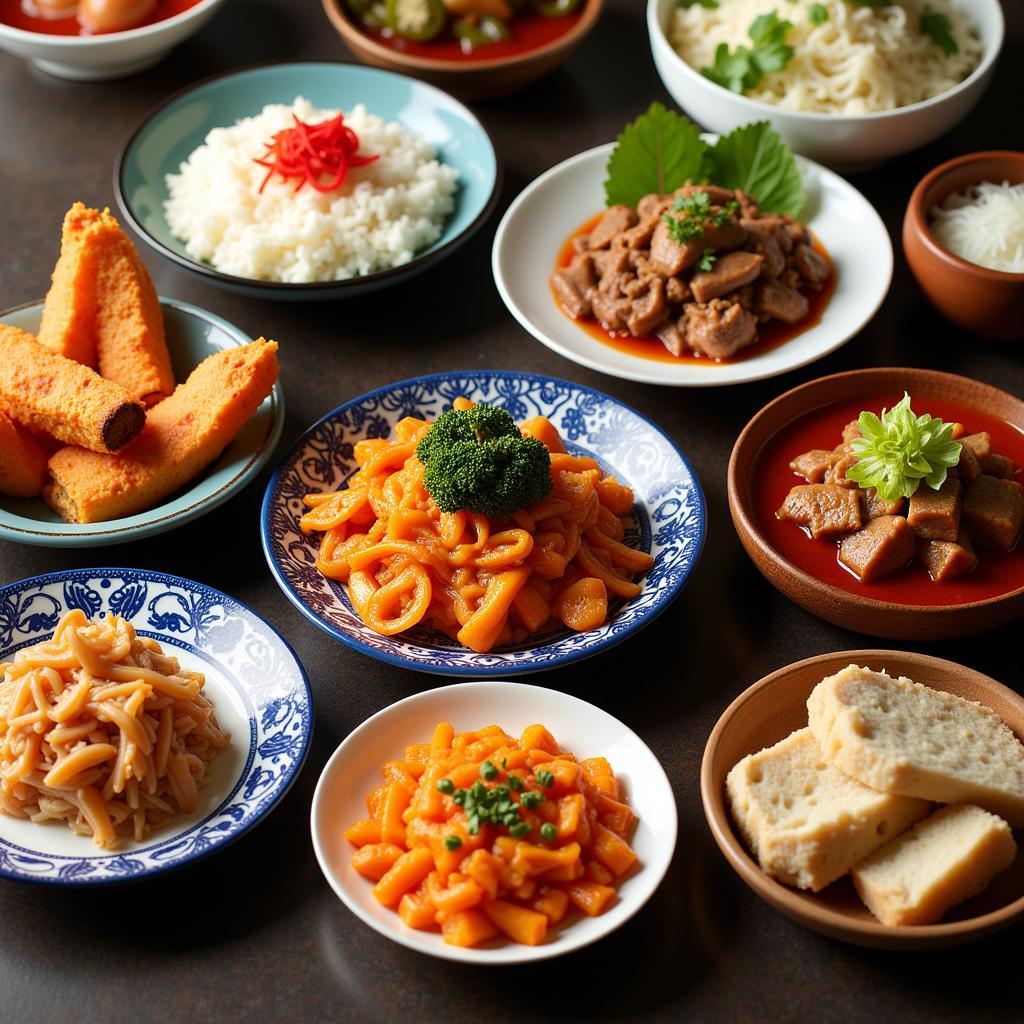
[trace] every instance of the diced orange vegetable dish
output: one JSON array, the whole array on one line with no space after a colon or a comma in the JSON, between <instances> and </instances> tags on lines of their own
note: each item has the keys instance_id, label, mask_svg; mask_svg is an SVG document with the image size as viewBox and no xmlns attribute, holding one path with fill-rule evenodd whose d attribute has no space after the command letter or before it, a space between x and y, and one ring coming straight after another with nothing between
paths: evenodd
<instances>
[{"instance_id":1,"label":"diced orange vegetable dish","mask_svg":"<svg viewBox=\"0 0 1024 1024\"><path fill-rule=\"evenodd\" d=\"M382 905L394 909L409 928L439 930L448 944L470 948L500 936L529 945L545 943L549 928L559 924L572 907L591 917L600 914L616 901L616 884L633 869L638 859L630 844L637 822L605 757L581 760L561 748L545 726L531 724L517 740L495 725L457 735L450 723L437 724L430 742L406 746L403 757L381 765L382 783L366 797L368 817L356 822L343 833L356 848L352 866L373 885L372 893Z\"/></svg>"}]
</instances>

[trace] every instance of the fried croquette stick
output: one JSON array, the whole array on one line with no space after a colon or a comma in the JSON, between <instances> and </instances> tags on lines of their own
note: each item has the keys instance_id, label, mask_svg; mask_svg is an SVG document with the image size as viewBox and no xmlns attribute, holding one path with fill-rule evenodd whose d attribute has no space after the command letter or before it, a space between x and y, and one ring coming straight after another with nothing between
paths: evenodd
<instances>
[{"instance_id":1,"label":"fried croquette stick","mask_svg":"<svg viewBox=\"0 0 1024 1024\"><path fill-rule=\"evenodd\" d=\"M96 285L95 330L98 369L102 376L122 385L130 395L149 407L164 399L173 392L175 386L170 357L165 340L163 312L148 270L137 254L134 245L106 209L100 216L100 224L90 235L99 250Z\"/></svg>"},{"instance_id":2,"label":"fried croquette stick","mask_svg":"<svg viewBox=\"0 0 1024 1024\"><path fill-rule=\"evenodd\" d=\"M132 515L155 505L188 482L216 459L252 416L269 393L278 376L277 343L260 339L246 346L225 350L207 358L172 395L148 411L144 430L130 446L116 455L101 455L75 447L65 447L53 455L48 463L52 481L44 491L44 498L66 521L84 523L101 522Z\"/></svg>"},{"instance_id":3,"label":"fried croquette stick","mask_svg":"<svg viewBox=\"0 0 1024 1024\"><path fill-rule=\"evenodd\" d=\"M97 365L95 321L97 265L100 249L89 239L100 222L100 213L77 201L66 214L63 223L60 255L52 274L52 283L45 300L38 336L41 343L63 356L93 368Z\"/></svg>"},{"instance_id":4,"label":"fried croquette stick","mask_svg":"<svg viewBox=\"0 0 1024 1024\"><path fill-rule=\"evenodd\" d=\"M17 424L0 410L0 492L15 497L35 497L41 494L48 477L47 464L50 453L29 431Z\"/></svg>"},{"instance_id":5,"label":"fried croquette stick","mask_svg":"<svg viewBox=\"0 0 1024 1024\"><path fill-rule=\"evenodd\" d=\"M56 353L39 343L31 334L0 323L0 405L11 418L22 425L51 435L61 441L100 452L116 452L138 435L145 422L145 411L140 403L132 400L123 387L102 377L90 368Z\"/></svg>"}]
</instances>

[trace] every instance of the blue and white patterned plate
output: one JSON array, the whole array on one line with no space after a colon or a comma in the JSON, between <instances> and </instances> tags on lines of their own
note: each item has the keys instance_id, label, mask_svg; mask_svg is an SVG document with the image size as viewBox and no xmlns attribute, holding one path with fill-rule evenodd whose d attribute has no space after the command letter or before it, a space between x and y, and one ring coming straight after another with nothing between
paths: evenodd
<instances>
[{"instance_id":1,"label":"blue and white patterned plate","mask_svg":"<svg viewBox=\"0 0 1024 1024\"><path fill-rule=\"evenodd\" d=\"M284 795L303 764L309 746L313 720L312 699L303 667L287 642L258 615L223 593L199 583L161 573L133 569L103 568L59 572L20 581L0 588L0 663L19 650L50 637L61 615L78 607L90 616L111 613L127 618L141 635L155 639L187 669L201 671L206 677L205 692L214 703L220 724L231 733L231 745L216 758L211 781L200 789L200 806L194 814L175 818L165 829L152 833L142 843L123 839L115 851L100 851L88 837L77 836L61 823L40 824L0 815L0 875L20 880L72 886L111 884L160 873L192 862L224 846L260 821Z\"/></svg>"},{"instance_id":2,"label":"blue and white patterned plate","mask_svg":"<svg viewBox=\"0 0 1024 1024\"><path fill-rule=\"evenodd\" d=\"M345 644L388 663L432 673L476 677L504 677L554 668L593 655L623 640L655 618L678 595L697 562L705 538L706 512L700 485L680 449L644 416L605 394L559 379L506 371L455 371L400 381L347 402L313 425L292 449L269 483L263 501L261 536L268 565L285 594L311 622ZM502 649L480 655L425 627L392 637L380 636L361 623L342 585L324 577L314 568L319 535L304 537L298 526L305 494L338 489L355 471L353 443L365 438L388 438L402 417L437 418L459 395L506 408L518 422L540 414L552 420L572 453L589 455L635 491L636 503L627 542L650 552L656 560L639 597L615 607L603 627L583 633L562 630L542 635L528 648Z\"/></svg>"}]
</instances>

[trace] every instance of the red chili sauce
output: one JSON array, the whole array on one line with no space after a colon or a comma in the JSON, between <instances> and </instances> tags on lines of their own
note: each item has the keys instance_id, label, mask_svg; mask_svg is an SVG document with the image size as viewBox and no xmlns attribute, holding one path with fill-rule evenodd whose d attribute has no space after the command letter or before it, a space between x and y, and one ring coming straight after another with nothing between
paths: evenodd
<instances>
[{"instance_id":1,"label":"red chili sauce","mask_svg":"<svg viewBox=\"0 0 1024 1024\"><path fill-rule=\"evenodd\" d=\"M498 60L522 54L544 46L569 32L579 19L582 5L577 10L558 17L548 17L531 10L525 10L515 15L508 24L511 38L480 46L467 53L463 51L459 41L448 27L432 40L417 42L406 39L387 30L372 30L363 25L357 17L352 17L353 24L377 42L397 51L409 55L455 62Z\"/></svg>"},{"instance_id":2,"label":"red chili sauce","mask_svg":"<svg viewBox=\"0 0 1024 1024\"><path fill-rule=\"evenodd\" d=\"M88 36L93 34L83 27L74 15L58 18L47 18L28 13L22 0L0 0L0 23L22 30L50 35L67 36ZM183 13L198 4L202 0L159 0L151 13L130 28L139 28L162 21Z\"/></svg>"},{"instance_id":3,"label":"red chili sauce","mask_svg":"<svg viewBox=\"0 0 1024 1024\"><path fill-rule=\"evenodd\" d=\"M594 339L621 353L653 361L677 364L681 362L709 365L723 365L741 362L776 349L819 323L835 289L835 275L829 255L818 240L814 238L814 247L829 265L830 275L824 286L818 291L808 289L801 292L807 299L810 307L804 319L791 324L775 320L759 325L756 341L727 359L715 359L685 347L680 357L672 355L657 337L635 337L625 332L608 331L595 317L574 318L562 306L553 290L554 301L576 324ZM591 232L605 211L601 211L574 231L560 249L556 263L556 269L567 267L576 253L574 240Z\"/></svg>"},{"instance_id":4,"label":"red chili sauce","mask_svg":"<svg viewBox=\"0 0 1024 1024\"><path fill-rule=\"evenodd\" d=\"M759 528L772 547L794 565L823 582L867 598L908 605L950 605L987 600L1024 587L1024 547L1020 543L1009 553L984 545L975 545L979 563L973 571L943 582L934 582L921 562L915 559L906 567L869 583L862 582L838 561L838 540L830 538L814 540L797 524L778 520L775 515L792 487L806 482L789 468L790 460L812 449L830 449L842 442L841 429L866 409L881 414L882 408L892 408L903 396L895 393L831 404L808 413L788 425L767 442L755 461L749 494ZM977 409L945 400L914 398L914 411L919 415L926 412L947 422L961 422L969 433L990 432L994 450L1014 460L1017 482L1021 482L1024 463L1024 433L1012 425Z\"/></svg>"}]
</instances>

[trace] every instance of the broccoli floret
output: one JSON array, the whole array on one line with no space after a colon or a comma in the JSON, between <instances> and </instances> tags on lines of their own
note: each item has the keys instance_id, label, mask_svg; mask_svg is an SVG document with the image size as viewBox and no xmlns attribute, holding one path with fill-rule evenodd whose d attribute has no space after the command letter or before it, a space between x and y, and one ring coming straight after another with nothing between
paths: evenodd
<instances>
[{"instance_id":1,"label":"broccoli floret","mask_svg":"<svg viewBox=\"0 0 1024 1024\"><path fill-rule=\"evenodd\" d=\"M496 518L508 518L520 509L544 499L551 491L550 456L546 447L536 438L524 437L507 411L495 407L476 406L464 411L449 410L438 419L417 447L417 456L425 465L424 484L440 510L452 513L465 509Z\"/></svg>"}]
</instances>

